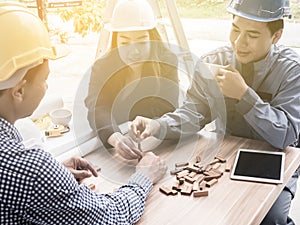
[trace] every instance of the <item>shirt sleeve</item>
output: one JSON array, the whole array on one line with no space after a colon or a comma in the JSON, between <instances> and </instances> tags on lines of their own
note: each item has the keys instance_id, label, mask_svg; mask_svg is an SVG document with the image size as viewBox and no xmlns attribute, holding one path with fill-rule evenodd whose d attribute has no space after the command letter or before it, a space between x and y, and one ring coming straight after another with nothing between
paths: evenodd
<instances>
[{"instance_id":1,"label":"shirt sleeve","mask_svg":"<svg viewBox=\"0 0 300 225\"><path fill-rule=\"evenodd\" d=\"M191 85L188 90L184 101L182 106L175 110L174 112L165 114L161 118L157 119L161 126L160 132L156 136L157 138L162 139L177 139L181 137L192 135L198 132L205 125L215 119L220 117L220 120L226 120L225 104L223 96L218 87L215 81L206 75L204 69L205 71L206 66L204 66L202 61L198 61L197 68L193 77Z\"/></svg>"},{"instance_id":2,"label":"shirt sleeve","mask_svg":"<svg viewBox=\"0 0 300 225\"><path fill-rule=\"evenodd\" d=\"M132 176L127 184L122 186L112 194L98 194L92 191L85 185L78 185L72 174L58 162L50 157L46 157L34 182L33 181L32 193L26 209L26 216L28 221L37 224L104 224L107 225L114 224L133 224L139 220L144 210L145 201L152 188L152 184L150 180L142 174L136 173Z\"/></svg>"},{"instance_id":3,"label":"shirt sleeve","mask_svg":"<svg viewBox=\"0 0 300 225\"><path fill-rule=\"evenodd\" d=\"M249 88L240 101L236 105L237 111L241 113L247 122L263 140L265 140L277 148L281 149L285 148L293 143L297 142L299 133L300 125L300 75L299 77L300 72L299 67L295 67L294 69L286 72L287 76L286 80L281 85L280 89L270 102L263 101L255 91Z\"/></svg>"}]
</instances>

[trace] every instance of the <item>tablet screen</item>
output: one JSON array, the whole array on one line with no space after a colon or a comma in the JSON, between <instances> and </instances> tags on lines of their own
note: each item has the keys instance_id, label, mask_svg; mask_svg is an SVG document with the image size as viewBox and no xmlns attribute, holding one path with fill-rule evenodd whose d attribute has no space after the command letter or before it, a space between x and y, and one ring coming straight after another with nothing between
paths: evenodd
<instances>
[{"instance_id":1,"label":"tablet screen","mask_svg":"<svg viewBox=\"0 0 300 225\"><path fill-rule=\"evenodd\" d=\"M263 151L244 149L240 149L235 160L232 171L231 176L232 179L246 180L262 182L275 183L283 183L283 171L284 167L285 153L281 152L275 152Z\"/></svg>"}]
</instances>

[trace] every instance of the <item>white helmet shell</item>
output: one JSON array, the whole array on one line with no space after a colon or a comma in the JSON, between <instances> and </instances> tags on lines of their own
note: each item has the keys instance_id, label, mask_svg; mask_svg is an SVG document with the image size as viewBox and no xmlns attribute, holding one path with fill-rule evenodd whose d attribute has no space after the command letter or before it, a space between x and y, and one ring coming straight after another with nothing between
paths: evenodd
<instances>
[{"instance_id":1,"label":"white helmet shell","mask_svg":"<svg viewBox=\"0 0 300 225\"><path fill-rule=\"evenodd\" d=\"M113 32L135 31L144 30L148 30L153 29L156 25L156 19L152 8L150 4L145 0L123 0L119 2L115 6L110 23L105 26L106 29Z\"/></svg>"}]
</instances>

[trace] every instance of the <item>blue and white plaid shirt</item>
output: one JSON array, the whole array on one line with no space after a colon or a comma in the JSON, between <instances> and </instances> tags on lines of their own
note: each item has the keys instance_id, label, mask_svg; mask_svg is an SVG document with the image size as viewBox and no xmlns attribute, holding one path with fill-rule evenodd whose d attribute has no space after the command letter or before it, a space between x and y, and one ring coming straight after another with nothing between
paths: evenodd
<instances>
[{"instance_id":1,"label":"blue and white plaid shirt","mask_svg":"<svg viewBox=\"0 0 300 225\"><path fill-rule=\"evenodd\" d=\"M22 140L16 128L0 117L0 224L59 224L66 225L77 224L81 225L94 224L102 224L106 225L113 224L133 224L139 220L144 210L145 201L152 187L151 181L146 177L141 174L135 173L130 179L128 183L112 194L98 194L92 191L86 185L78 185L72 174L48 153L40 149L26 149L22 143Z\"/></svg>"}]
</instances>

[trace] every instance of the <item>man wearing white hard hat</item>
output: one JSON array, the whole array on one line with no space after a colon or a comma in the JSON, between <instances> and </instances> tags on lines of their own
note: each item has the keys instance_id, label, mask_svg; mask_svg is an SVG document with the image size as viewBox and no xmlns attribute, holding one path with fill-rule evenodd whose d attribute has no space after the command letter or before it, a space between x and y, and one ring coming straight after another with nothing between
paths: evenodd
<instances>
[{"instance_id":1,"label":"man wearing white hard hat","mask_svg":"<svg viewBox=\"0 0 300 225\"><path fill-rule=\"evenodd\" d=\"M135 172L127 183L112 194L97 194L85 185L78 185L82 179L92 176L97 176L97 171L83 158L73 158L61 164L48 153L39 148L29 149L22 144L21 136L13 124L16 120L31 115L43 97L47 89L46 81L49 73L48 60L56 58L55 50L51 46L47 30L40 19L21 4L4 2L0 4L0 121L0 224L7 224L123 224L132 224L138 221L143 212L146 199L154 183L162 177L166 170L166 166L158 157L151 153L147 154L140 160Z\"/></svg>"},{"instance_id":2,"label":"man wearing white hard hat","mask_svg":"<svg viewBox=\"0 0 300 225\"><path fill-rule=\"evenodd\" d=\"M136 159L140 157L139 152L133 141L129 136L122 134L118 126L123 123L133 120L137 115L141 115L153 118L159 117L165 113L172 111L178 106L179 87L178 83L177 66L177 57L173 54L162 40L156 27L157 23L154 13L150 4L145 0L124 0L118 2L114 9L110 23L106 24L105 28L111 32L111 38L110 45L107 53L97 59L92 68L88 95L85 101L88 111L88 119L91 126L97 133L106 148L110 148L114 147L119 155L127 159Z\"/></svg>"},{"instance_id":3,"label":"man wearing white hard hat","mask_svg":"<svg viewBox=\"0 0 300 225\"><path fill-rule=\"evenodd\" d=\"M227 114L225 120L217 115L216 126L220 127L218 121L226 125L226 133L238 136L265 141L279 149L285 149L288 145L296 146L300 129L300 57L293 50L277 44L283 32L283 17L290 16L289 7L289 2L285 0L232 0L227 9L233 16L230 37L231 46L221 47L203 56L195 75L192 86L188 90L187 97L184 105L173 113L166 114L159 119L155 120L139 117L133 121L132 129L134 134L141 133L141 139L153 135L162 139L171 139L178 138L182 135L190 135L200 130L203 126L216 118L212 118L213 113L210 109L208 101L216 97L202 85L216 82L223 96ZM295 194L298 175L296 172L289 181L279 197L263 220L261 224L293 224L292 219L288 217L291 201ZM212 80L204 79L202 73L203 61L208 63L221 65ZM208 94L212 98L205 98Z\"/></svg>"}]
</instances>

